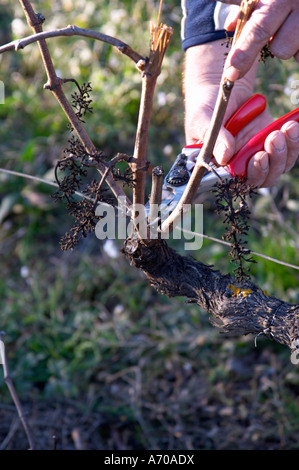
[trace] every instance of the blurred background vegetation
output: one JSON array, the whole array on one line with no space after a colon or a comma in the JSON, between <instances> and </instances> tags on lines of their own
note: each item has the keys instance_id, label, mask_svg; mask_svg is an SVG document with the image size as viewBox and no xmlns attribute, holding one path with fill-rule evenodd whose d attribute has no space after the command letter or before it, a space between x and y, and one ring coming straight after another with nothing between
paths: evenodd
<instances>
[{"instance_id":1,"label":"blurred background vegetation","mask_svg":"<svg viewBox=\"0 0 299 470\"><path fill-rule=\"evenodd\" d=\"M122 242L101 242L92 234L73 252L60 252L59 239L73 224L64 208L48 197L53 191L52 187L0 172L0 289L1 301L0 330L4 331L11 374L26 410L39 448L51 448L51 435L57 435L57 448L70 449L80 447L76 436L81 438L83 448L98 449L298 449L299 415L299 368L291 363L289 350L259 336L255 347L253 337L227 337L211 326L207 315L195 306L185 304L183 299L168 299L156 293L147 283L141 273L130 267L118 252ZM42 89L46 79L37 45L33 44L21 51L0 56L0 79L5 83L5 104L0 105L0 167L53 180L53 166L60 157L70 135L65 117L51 94ZM87 118L86 127L98 148L113 156L117 151L132 153L140 93L140 77L132 62L105 44L80 38L56 38L48 42L55 65L61 76L76 78L80 83L92 81L93 114ZM157 18L158 2L151 0L121 1L67 0L33 1L34 9L46 17L45 30L73 24L119 37L142 54L147 55L149 40L149 21ZM182 82L183 56L180 44L181 5L175 0L164 0L162 21L173 27L174 31L156 91L147 157L153 164L162 163L166 172L184 143ZM248 237L249 249L298 265L299 167L283 177L276 188L258 193L252 201L252 227ZM256 90L266 95L275 118L294 108L289 97L299 76L297 63L290 61L282 63L275 59L260 67ZM298 271L256 257L258 263L252 267L253 278L270 294L292 303L299 303ZM2 377L0 383L0 448L25 449L27 445L23 430L15 424L16 412ZM0 0L0 44L31 34L18 3ZM203 248L190 254L224 272L232 270L227 248L204 239ZM204 234L221 238L224 226L214 212L213 196L204 200ZM173 240L172 244L181 252L184 247L184 240ZM64 87L69 97L73 90L70 83Z\"/></svg>"}]
</instances>

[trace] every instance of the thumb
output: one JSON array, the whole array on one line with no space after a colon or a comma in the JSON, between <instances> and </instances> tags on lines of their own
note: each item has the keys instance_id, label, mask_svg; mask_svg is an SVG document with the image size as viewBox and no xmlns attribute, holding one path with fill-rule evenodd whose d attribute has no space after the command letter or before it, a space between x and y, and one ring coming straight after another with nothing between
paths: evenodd
<instances>
[{"instance_id":1,"label":"thumb","mask_svg":"<svg viewBox=\"0 0 299 470\"><path fill-rule=\"evenodd\" d=\"M228 31L234 31L236 27L239 15L240 10L239 6L235 5L232 5L231 4L229 13L226 19L224 24L224 28Z\"/></svg>"},{"instance_id":2,"label":"thumb","mask_svg":"<svg viewBox=\"0 0 299 470\"><path fill-rule=\"evenodd\" d=\"M235 152L235 139L231 133L222 126L221 127L214 149L213 154L216 161L219 165L226 165L233 156Z\"/></svg>"},{"instance_id":3,"label":"thumb","mask_svg":"<svg viewBox=\"0 0 299 470\"><path fill-rule=\"evenodd\" d=\"M196 118L186 119L185 126L186 142L188 145L206 141L211 119L212 117L213 110L209 108L201 107L201 109L196 111ZM213 155L219 165L226 165L235 153L235 139L229 131L222 125L219 132L214 148Z\"/></svg>"}]
</instances>

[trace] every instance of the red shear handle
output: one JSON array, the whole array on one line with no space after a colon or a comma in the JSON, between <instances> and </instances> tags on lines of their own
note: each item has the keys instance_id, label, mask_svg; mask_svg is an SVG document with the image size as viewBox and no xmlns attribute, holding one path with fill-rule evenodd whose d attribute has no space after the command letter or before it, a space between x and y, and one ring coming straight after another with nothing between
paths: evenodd
<instances>
[{"instance_id":1,"label":"red shear handle","mask_svg":"<svg viewBox=\"0 0 299 470\"><path fill-rule=\"evenodd\" d=\"M225 124L225 128L235 137L239 132L241 130L255 118L259 115L265 110L266 106L266 99L263 95L255 94L250 98L239 108L237 110Z\"/></svg>"},{"instance_id":2,"label":"red shear handle","mask_svg":"<svg viewBox=\"0 0 299 470\"><path fill-rule=\"evenodd\" d=\"M264 96L259 94L256 94L251 97L239 108L235 112L229 119L225 125L225 128L235 137L241 129L242 129L265 110L266 106L266 100ZM200 148L203 146L203 142L198 142L198 144L188 145L183 148Z\"/></svg>"},{"instance_id":3,"label":"red shear handle","mask_svg":"<svg viewBox=\"0 0 299 470\"><path fill-rule=\"evenodd\" d=\"M266 127L247 142L232 158L227 166L232 176L247 177L247 166L250 159L254 154L264 149L264 144L267 137L270 133L276 130L280 130L283 125L287 122L293 120L299 122L299 107L283 116L272 123Z\"/></svg>"}]
</instances>

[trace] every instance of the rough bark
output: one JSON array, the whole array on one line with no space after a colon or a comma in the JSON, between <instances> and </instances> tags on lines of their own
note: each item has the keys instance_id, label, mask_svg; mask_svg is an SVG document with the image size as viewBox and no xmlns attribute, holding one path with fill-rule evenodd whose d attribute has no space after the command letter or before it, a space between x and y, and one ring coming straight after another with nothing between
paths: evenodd
<instances>
[{"instance_id":1,"label":"rough bark","mask_svg":"<svg viewBox=\"0 0 299 470\"><path fill-rule=\"evenodd\" d=\"M143 271L151 284L157 291L170 297L183 296L190 302L197 304L211 315L211 321L213 325L219 327L223 332L238 335L251 334L256 335L263 334L293 350L298 342L299 330L299 305L293 305L276 298L269 296L266 292L251 281L247 281L238 286L234 277L229 274L223 275L212 267L186 256L182 256L168 246L164 240L154 240L150 243L145 244L135 239L127 239L123 249L124 254L130 259L131 264Z\"/></svg>"}]
</instances>

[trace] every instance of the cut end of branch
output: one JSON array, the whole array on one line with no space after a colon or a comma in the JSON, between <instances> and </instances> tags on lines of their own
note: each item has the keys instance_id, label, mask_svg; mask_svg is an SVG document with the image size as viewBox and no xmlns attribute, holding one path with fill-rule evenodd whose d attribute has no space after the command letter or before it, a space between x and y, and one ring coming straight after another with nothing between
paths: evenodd
<instances>
[{"instance_id":1,"label":"cut end of branch","mask_svg":"<svg viewBox=\"0 0 299 470\"><path fill-rule=\"evenodd\" d=\"M170 39L173 33L173 29L165 24L156 25L152 23L151 26L151 43L150 50L149 65L150 73L158 75L160 72L162 62L166 51L170 41Z\"/></svg>"}]
</instances>

